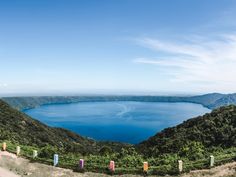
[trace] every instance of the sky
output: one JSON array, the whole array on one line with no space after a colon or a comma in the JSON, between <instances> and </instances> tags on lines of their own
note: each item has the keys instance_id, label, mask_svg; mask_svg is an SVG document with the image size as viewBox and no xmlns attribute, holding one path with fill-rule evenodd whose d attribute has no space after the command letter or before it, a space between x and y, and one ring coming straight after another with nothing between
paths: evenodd
<instances>
[{"instance_id":1,"label":"sky","mask_svg":"<svg viewBox=\"0 0 236 177\"><path fill-rule=\"evenodd\" d=\"M93 0L42 0L38 1L26 0L0 0L0 95L33 95L39 94L43 95L52 94L58 95L63 94L195 94L214 92L229 93L236 92L236 0L230 0Z\"/></svg>"}]
</instances>

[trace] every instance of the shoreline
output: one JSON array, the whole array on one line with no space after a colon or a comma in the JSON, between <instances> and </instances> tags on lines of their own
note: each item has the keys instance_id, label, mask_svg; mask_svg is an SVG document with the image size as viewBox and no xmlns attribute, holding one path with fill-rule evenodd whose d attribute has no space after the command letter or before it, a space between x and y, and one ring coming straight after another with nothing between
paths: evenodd
<instances>
[{"instance_id":1,"label":"shoreline","mask_svg":"<svg viewBox=\"0 0 236 177\"><path fill-rule=\"evenodd\" d=\"M111 100L107 101L82 101L72 102L56 103L47 103L38 105L33 107L21 109L20 111L22 112L26 112L25 111L37 108L44 106L57 105L65 105L70 104L87 103L94 103L111 102L132 102L149 103L188 103L200 105L210 110L214 110L212 108L203 104L195 102L187 101L141 101L125 100L126 101L118 100L109 101Z\"/></svg>"},{"instance_id":2,"label":"shoreline","mask_svg":"<svg viewBox=\"0 0 236 177\"><path fill-rule=\"evenodd\" d=\"M218 96L215 96L215 94L205 94L207 95L185 96L41 96L33 97L35 96L29 97L1 97L1 100L2 99L12 106L18 110L23 111L41 106L55 104L70 104L82 102L100 102L121 101L127 101L148 102L166 102L170 103L183 102L198 104L199 104L206 108L211 109L211 110L215 108L214 103L219 99L225 96L224 94L218 94Z\"/></svg>"}]
</instances>

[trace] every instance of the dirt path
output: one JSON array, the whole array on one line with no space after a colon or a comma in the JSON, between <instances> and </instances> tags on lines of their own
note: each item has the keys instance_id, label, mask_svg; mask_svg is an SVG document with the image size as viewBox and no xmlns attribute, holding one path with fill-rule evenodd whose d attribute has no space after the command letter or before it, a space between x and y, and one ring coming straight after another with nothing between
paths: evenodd
<instances>
[{"instance_id":1,"label":"dirt path","mask_svg":"<svg viewBox=\"0 0 236 177\"><path fill-rule=\"evenodd\" d=\"M0 168L0 177L19 177L19 175L17 175L14 173L1 167Z\"/></svg>"},{"instance_id":2,"label":"dirt path","mask_svg":"<svg viewBox=\"0 0 236 177\"><path fill-rule=\"evenodd\" d=\"M110 176L108 175L103 174L87 173L83 174L79 173L76 173L71 170L67 169L64 169L47 165L38 163L32 163L28 160L20 157L18 157L14 154L6 152L0 151L0 177L106 177ZM199 170L193 171L189 173L180 175L180 177L232 177L236 177L236 162L232 162L234 163L229 163L221 166L210 169L204 170ZM139 177L141 176L135 175L122 175L122 177Z\"/></svg>"},{"instance_id":3,"label":"dirt path","mask_svg":"<svg viewBox=\"0 0 236 177\"><path fill-rule=\"evenodd\" d=\"M188 174L183 175L182 177L204 177L202 176L207 177L236 177L236 162L232 162L234 163L230 163L220 166L210 169L202 170L197 170L193 171Z\"/></svg>"}]
</instances>

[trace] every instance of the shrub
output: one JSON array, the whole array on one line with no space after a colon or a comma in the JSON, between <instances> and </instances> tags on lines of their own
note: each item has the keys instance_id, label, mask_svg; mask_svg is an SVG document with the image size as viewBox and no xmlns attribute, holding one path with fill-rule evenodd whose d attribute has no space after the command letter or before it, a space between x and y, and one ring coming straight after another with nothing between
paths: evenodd
<instances>
[{"instance_id":1,"label":"shrub","mask_svg":"<svg viewBox=\"0 0 236 177\"><path fill-rule=\"evenodd\" d=\"M50 146L46 146L42 148L39 154L39 157L44 158L52 158L54 154L58 152L58 149L55 147Z\"/></svg>"}]
</instances>

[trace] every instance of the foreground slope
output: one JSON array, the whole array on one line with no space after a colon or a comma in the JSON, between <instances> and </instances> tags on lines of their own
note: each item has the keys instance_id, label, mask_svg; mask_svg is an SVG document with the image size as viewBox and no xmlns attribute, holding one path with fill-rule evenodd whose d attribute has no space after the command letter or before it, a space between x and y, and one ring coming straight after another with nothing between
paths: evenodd
<instances>
[{"instance_id":1,"label":"foreground slope","mask_svg":"<svg viewBox=\"0 0 236 177\"><path fill-rule=\"evenodd\" d=\"M18 177L22 176L35 177L59 177L57 176L66 177L102 177L106 176L107 177L112 175L101 174L97 173L92 173L88 172L84 173L78 173L71 171L73 170L59 168L43 164L37 163L31 163L29 160L22 158L17 157L13 154L5 152L0 152L0 157L1 155L0 162L0 177ZM225 177L231 177L236 176L236 162L232 162L234 163L229 163L210 169L192 171L188 173L185 173L180 175L176 175L176 176L181 177L220 177L218 176ZM140 177L143 175L120 175L120 174L117 176L128 177ZM156 174L155 177L157 177Z\"/></svg>"},{"instance_id":2,"label":"foreground slope","mask_svg":"<svg viewBox=\"0 0 236 177\"><path fill-rule=\"evenodd\" d=\"M190 119L177 126L169 128L164 129L164 130L138 145L138 149L143 153L150 156L155 155L162 153L178 153L179 150L191 142L200 142L203 146L207 148L216 147L227 148L236 146L236 106L230 105L231 106L222 107L215 110L202 116Z\"/></svg>"}]
</instances>

